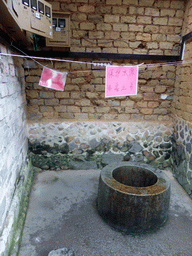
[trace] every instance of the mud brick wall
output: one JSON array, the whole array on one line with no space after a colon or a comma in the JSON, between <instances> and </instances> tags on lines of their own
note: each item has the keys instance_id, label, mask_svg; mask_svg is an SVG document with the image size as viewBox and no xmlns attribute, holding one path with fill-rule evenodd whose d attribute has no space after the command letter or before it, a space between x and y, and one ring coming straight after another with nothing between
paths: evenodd
<instances>
[{"instance_id":1,"label":"mud brick wall","mask_svg":"<svg viewBox=\"0 0 192 256\"><path fill-rule=\"evenodd\" d=\"M25 86L24 71L22 66L23 60L5 56L1 56L0 61L0 156L1 154L0 161L0 255L9 255L4 252L8 250L8 246L13 228L12 226L18 215L21 192L26 181L26 177L28 172L26 168L27 165L26 160L28 148L25 125L26 125L26 105ZM0 44L1 53L12 53L9 49L3 45Z\"/></svg>"},{"instance_id":2,"label":"mud brick wall","mask_svg":"<svg viewBox=\"0 0 192 256\"><path fill-rule=\"evenodd\" d=\"M70 50L73 52L94 52L117 53L157 54L178 54L179 50L181 28L183 20L185 4L185 1L150 0L149 1L139 0L81 0L75 1L66 0L62 1L50 1L53 6L53 10L66 12L70 13L71 23L71 46Z\"/></svg>"},{"instance_id":3,"label":"mud brick wall","mask_svg":"<svg viewBox=\"0 0 192 256\"><path fill-rule=\"evenodd\" d=\"M174 66L169 66L150 68L140 68L139 73L139 78L138 95L130 97L121 97L105 99L105 71L91 71L91 64L84 64L61 62L41 62L41 64L57 70L69 72L64 92L57 92L53 90L44 89L38 85L39 79L42 71L42 67L37 65L26 66L25 74L26 78L26 91L28 106L28 115L29 119L38 120L42 119L83 120L114 120L118 121L141 120L166 121L171 119L170 115L171 111L171 102L173 94L176 71ZM136 0L108 0L96 1L81 0L77 1L52 1L53 10L66 12L70 13L71 25L71 52L94 52L113 53L178 55L180 51L181 32L185 5L185 1L158 1L152 0L148 1ZM113 65L137 65L142 61L121 61L111 60ZM81 59L79 61L90 62L99 59ZM161 97L162 93L168 96L165 101Z\"/></svg>"},{"instance_id":4,"label":"mud brick wall","mask_svg":"<svg viewBox=\"0 0 192 256\"><path fill-rule=\"evenodd\" d=\"M171 105L176 71L175 66L171 66L140 68L139 73L138 95L126 97L105 98L105 71L91 71L88 65L72 64L67 63L67 69L63 69L60 63L55 62L53 68L67 71L72 70L73 73L68 74L65 88L63 92L56 91L38 86L38 84L42 70L42 67L38 67L25 71L26 79L26 92L28 104L28 115L29 119L38 120L44 119L81 120L107 120L126 121L133 120L138 121L140 120L165 121L171 120ZM167 99L162 99L162 95L167 95ZM76 66L75 73L73 68Z\"/></svg>"},{"instance_id":5,"label":"mud brick wall","mask_svg":"<svg viewBox=\"0 0 192 256\"><path fill-rule=\"evenodd\" d=\"M192 65L191 61L192 55L192 44L191 39L186 42L184 61L182 65L177 65L175 87L173 104L174 114L174 125L173 148L173 159L174 173L179 182L192 198L192 133L192 82ZM184 21L182 31L182 36L183 36L192 31L192 2L191 0L187 2Z\"/></svg>"}]
</instances>

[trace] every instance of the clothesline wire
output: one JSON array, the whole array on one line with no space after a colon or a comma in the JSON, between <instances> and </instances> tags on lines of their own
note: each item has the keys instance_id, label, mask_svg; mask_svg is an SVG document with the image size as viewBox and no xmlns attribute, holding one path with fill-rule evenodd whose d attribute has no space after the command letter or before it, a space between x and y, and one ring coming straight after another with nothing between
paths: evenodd
<instances>
[{"instance_id":1,"label":"clothesline wire","mask_svg":"<svg viewBox=\"0 0 192 256\"><path fill-rule=\"evenodd\" d=\"M42 57L34 56L30 56L26 54L22 51L21 50L14 46L14 47L22 53L25 55L14 54L8 53L0 53L0 56L7 56L23 58L29 58L35 62L43 67L46 67L39 62L35 60L37 59L40 60L52 61L63 62L73 63L86 64L94 65L94 63L92 62L87 62L71 60L62 59L54 58ZM143 64L145 63L135 65L135 66L139 66L139 68L155 67L160 66L175 65L179 65L187 63L192 63L192 60L187 60L189 61L184 61L166 62L159 63L147 64ZM87 71L82 71L79 70L70 72L68 73L77 72L85 72ZM94 71L93 69L92 71ZM97 71L96 69L95 71ZM88 70L87 72L89 72Z\"/></svg>"}]
</instances>

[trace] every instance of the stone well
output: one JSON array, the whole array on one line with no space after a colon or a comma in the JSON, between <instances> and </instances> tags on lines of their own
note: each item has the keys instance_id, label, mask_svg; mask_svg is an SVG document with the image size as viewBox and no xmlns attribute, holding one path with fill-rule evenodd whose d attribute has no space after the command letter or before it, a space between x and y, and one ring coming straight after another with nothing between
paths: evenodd
<instances>
[{"instance_id":1,"label":"stone well","mask_svg":"<svg viewBox=\"0 0 192 256\"><path fill-rule=\"evenodd\" d=\"M119 230L127 233L132 232L144 232L158 227L165 223L167 218L170 198L170 181L164 172L149 165L141 163L131 162L122 162L120 163L110 164L101 171L98 192L98 210L100 215L112 226Z\"/></svg>"}]
</instances>

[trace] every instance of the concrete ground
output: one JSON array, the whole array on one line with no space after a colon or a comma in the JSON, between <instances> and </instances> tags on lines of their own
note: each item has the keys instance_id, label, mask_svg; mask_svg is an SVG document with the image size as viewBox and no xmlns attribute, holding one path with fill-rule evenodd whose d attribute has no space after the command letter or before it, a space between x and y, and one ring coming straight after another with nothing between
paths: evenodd
<instances>
[{"instance_id":1,"label":"concrete ground","mask_svg":"<svg viewBox=\"0 0 192 256\"><path fill-rule=\"evenodd\" d=\"M165 225L159 229L150 233L139 235L126 235L113 229L98 215L96 205L98 182L100 170L69 170L67 171L47 171L35 174L35 179L30 198L29 208L23 234L19 256L47 256L50 251L56 249L65 247L74 250L76 256L192 256L192 201L181 187L175 180L170 171L165 171L170 178L171 182L171 199L169 213L169 217Z\"/></svg>"}]
</instances>

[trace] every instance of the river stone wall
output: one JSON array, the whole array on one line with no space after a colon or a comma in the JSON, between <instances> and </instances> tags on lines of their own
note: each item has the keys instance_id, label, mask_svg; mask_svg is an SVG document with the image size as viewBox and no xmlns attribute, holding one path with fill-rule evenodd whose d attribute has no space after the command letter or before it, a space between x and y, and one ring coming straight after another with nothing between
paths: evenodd
<instances>
[{"instance_id":1,"label":"river stone wall","mask_svg":"<svg viewBox=\"0 0 192 256\"><path fill-rule=\"evenodd\" d=\"M33 165L42 169L64 169L71 168L76 169L99 168L104 166L112 161L122 161L129 160L149 163L164 167L170 165L170 156L172 149L172 123L142 122L103 122L78 121L74 122L58 122L40 123L34 122L28 123L28 128L29 148L31 155Z\"/></svg>"},{"instance_id":2,"label":"river stone wall","mask_svg":"<svg viewBox=\"0 0 192 256\"><path fill-rule=\"evenodd\" d=\"M176 116L175 121L174 129L173 144L173 150L172 154L173 166L173 171L174 175L178 181L183 187L190 196L192 199L192 124Z\"/></svg>"}]
</instances>

